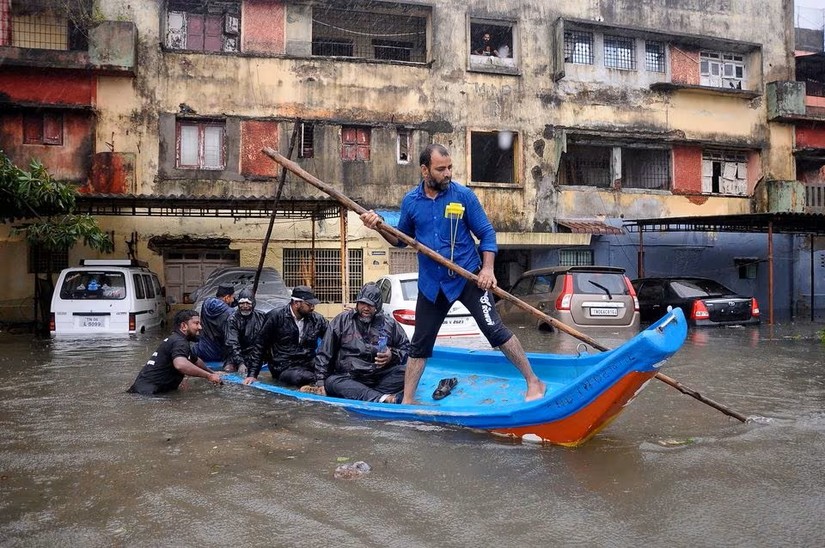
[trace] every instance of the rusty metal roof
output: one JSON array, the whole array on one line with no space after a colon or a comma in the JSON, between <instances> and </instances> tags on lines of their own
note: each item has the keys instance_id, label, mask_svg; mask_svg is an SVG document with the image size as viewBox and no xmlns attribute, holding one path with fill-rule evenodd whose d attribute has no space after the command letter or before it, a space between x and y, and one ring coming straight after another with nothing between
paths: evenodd
<instances>
[{"instance_id":1,"label":"rusty metal roof","mask_svg":"<svg viewBox=\"0 0 825 548\"><path fill-rule=\"evenodd\" d=\"M588 219L556 219L556 224L567 229L572 233L580 233L598 235L620 235L624 233L622 228L612 226L601 221Z\"/></svg>"},{"instance_id":2,"label":"rusty metal roof","mask_svg":"<svg viewBox=\"0 0 825 548\"><path fill-rule=\"evenodd\" d=\"M99 194L81 194L76 199L76 212L100 216L144 216L254 218L269 218L272 214L274 196L226 196ZM278 201L276 218L299 219L310 218L315 220L340 217L341 206L338 202L328 198L315 198L286 199L282 198Z\"/></svg>"},{"instance_id":3,"label":"rusty metal roof","mask_svg":"<svg viewBox=\"0 0 825 548\"><path fill-rule=\"evenodd\" d=\"M767 213L703 216L678 217L628 220L624 222L624 227L630 232L729 232L766 233L770 230L775 233L825 235L825 214L811 213Z\"/></svg>"}]
</instances>

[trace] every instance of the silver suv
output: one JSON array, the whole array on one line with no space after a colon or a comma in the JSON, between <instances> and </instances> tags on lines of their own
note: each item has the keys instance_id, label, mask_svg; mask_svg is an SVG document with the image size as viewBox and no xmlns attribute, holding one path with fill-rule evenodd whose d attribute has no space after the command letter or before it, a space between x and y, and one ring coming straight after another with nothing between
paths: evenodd
<instances>
[{"instance_id":1,"label":"silver suv","mask_svg":"<svg viewBox=\"0 0 825 548\"><path fill-rule=\"evenodd\" d=\"M566 266L542 268L527 271L519 278L510 291L513 295L537 308L553 318L575 328L590 328L638 331L640 322L639 303L634 289L622 268L597 266ZM523 321L528 317L527 313L508 301L500 300L496 305L504 322ZM539 329L553 329L545 322L537 322Z\"/></svg>"}]
</instances>

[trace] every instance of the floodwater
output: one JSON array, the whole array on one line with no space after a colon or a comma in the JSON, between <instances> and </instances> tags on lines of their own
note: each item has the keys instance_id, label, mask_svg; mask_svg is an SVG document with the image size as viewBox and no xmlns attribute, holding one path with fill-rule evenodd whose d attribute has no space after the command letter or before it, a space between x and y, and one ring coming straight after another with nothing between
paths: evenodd
<instances>
[{"instance_id":1,"label":"floodwater","mask_svg":"<svg viewBox=\"0 0 825 548\"><path fill-rule=\"evenodd\" d=\"M616 422L583 446L575 449L515 442L462 428L365 420L319 404L302 403L236 385L219 388L193 378L186 390L157 400L124 393L161 336L81 342L37 340L27 336L0 335L0 545L7 546L488 546L502 544L532 546L822 546L825 542L825 346L816 338L817 325L693 330L685 347L663 369L666 374L745 415L763 417L744 425L654 379ZM567 335L542 333L526 328L516 330L528 350L551 350ZM353 480L333 478L336 465L361 460L372 466L370 473Z\"/></svg>"}]
</instances>

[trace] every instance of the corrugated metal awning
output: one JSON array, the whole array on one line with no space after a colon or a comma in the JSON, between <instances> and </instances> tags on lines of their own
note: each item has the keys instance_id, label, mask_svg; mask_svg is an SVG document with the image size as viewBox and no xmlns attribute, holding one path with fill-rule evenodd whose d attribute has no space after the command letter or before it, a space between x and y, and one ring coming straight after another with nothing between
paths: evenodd
<instances>
[{"instance_id":1,"label":"corrugated metal awning","mask_svg":"<svg viewBox=\"0 0 825 548\"><path fill-rule=\"evenodd\" d=\"M563 227L572 233L577 233L599 235L620 235L624 233L622 229L597 220L581 219L556 219L556 223L559 227Z\"/></svg>"}]
</instances>

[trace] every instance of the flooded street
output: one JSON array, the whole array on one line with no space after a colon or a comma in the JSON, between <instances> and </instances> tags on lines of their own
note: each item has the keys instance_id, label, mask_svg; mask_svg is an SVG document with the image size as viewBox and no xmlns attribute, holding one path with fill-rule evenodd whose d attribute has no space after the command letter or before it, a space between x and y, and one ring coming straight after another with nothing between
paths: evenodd
<instances>
[{"instance_id":1,"label":"flooded street","mask_svg":"<svg viewBox=\"0 0 825 548\"><path fill-rule=\"evenodd\" d=\"M584 446L575 449L517 443L461 428L368 421L322 405L298 402L235 385L216 388L193 378L185 391L157 400L124 393L161 335L77 342L34 340L30 336L0 334L0 543L4 546L266 545L271 546L450 546L521 545L822 546L825 540L825 349L816 337L817 325L693 330L685 346L662 372L743 414L766 419L742 425L655 379L617 420ZM528 350L546 351L558 346L560 336L521 328L517 332ZM344 460L369 462L373 471L355 480L333 479L333 470Z\"/></svg>"}]
</instances>

